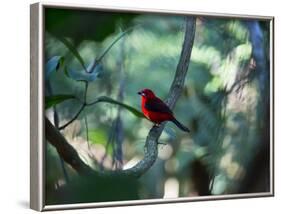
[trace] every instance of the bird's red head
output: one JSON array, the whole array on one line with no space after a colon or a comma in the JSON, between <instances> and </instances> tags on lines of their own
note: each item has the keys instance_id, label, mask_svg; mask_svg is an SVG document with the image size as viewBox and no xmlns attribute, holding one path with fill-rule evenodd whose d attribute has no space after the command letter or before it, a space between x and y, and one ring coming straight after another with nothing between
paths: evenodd
<instances>
[{"instance_id":1,"label":"bird's red head","mask_svg":"<svg viewBox=\"0 0 281 214\"><path fill-rule=\"evenodd\" d=\"M155 95L152 90L148 89L144 89L138 92L139 96L140 95L144 98L148 98L148 99L156 97L155 96Z\"/></svg>"}]
</instances>

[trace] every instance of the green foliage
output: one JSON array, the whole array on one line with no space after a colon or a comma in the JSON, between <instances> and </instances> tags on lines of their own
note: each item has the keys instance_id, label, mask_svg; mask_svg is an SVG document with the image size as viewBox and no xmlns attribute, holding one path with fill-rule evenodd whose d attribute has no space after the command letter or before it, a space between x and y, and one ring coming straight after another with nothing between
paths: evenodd
<instances>
[{"instance_id":1,"label":"green foliage","mask_svg":"<svg viewBox=\"0 0 281 214\"><path fill-rule=\"evenodd\" d=\"M105 145L107 141L107 133L102 129L90 129L88 133L90 142L93 144L100 144Z\"/></svg>"},{"instance_id":2,"label":"green foliage","mask_svg":"<svg viewBox=\"0 0 281 214\"><path fill-rule=\"evenodd\" d=\"M47 109L56 105L64 101L71 99L75 99L75 96L71 95L54 95L52 96L46 96L45 99L45 109Z\"/></svg>"},{"instance_id":3,"label":"green foliage","mask_svg":"<svg viewBox=\"0 0 281 214\"><path fill-rule=\"evenodd\" d=\"M73 39L75 44L79 44L82 40L90 40L98 42L102 42L105 38L114 33L119 24L122 23L123 26L130 26L131 21L139 14L125 13L117 13L87 10L77 10L63 9L47 8L45 14L46 14L45 19L46 30L53 35L57 37L69 38Z\"/></svg>"},{"instance_id":4,"label":"green foliage","mask_svg":"<svg viewBox=\"0 0 281 214\"><path fill-rule=\"evenodd\" d=\"M64 72L66 76L79 81L86 81L90 82L96 80L102 70L101 60L110 50L118 41L128 33L134 29L130 28L123 32L117 37L108 46L99 57L91 61L87 67L86 66L84 61L82 57L78 51L72 43L72 42L63 37L57 37L67 48L79 62L83 69L82 71L76 71L70 68L64 67ZM64 62L64 57L56 56L55 56L47 63L46 70L46 75L49 75L52 71L56 69L58 70L59 66L62 66Z\"/></svg>"},{"instance_id":5,"label":"green foliage","mask_svg":"<svg viewBox=\"0 0 281 214\"><path fill-rule=\"evenodd\" d=\"M104 96L100 97L94 102L104 102L114 104L121 106L129 111L134 115L137 117L141 118L145 118L143 114L144 113L142 113L138 110L131 106L118 101L108 97Z\"/></svg>"},{"instance_id":6,"label":"green foliage","mask_svg":"<svg viewBox=\"0 0 281 214\"><path fill-rule=\"evenodd\" d=\"M47 197L47 204L52 205L58 204L79 203L90 203L94 201L96 202L115 201L122 201L135 200L140 199L138 194L140 187L138 180L127 178L112 178L88 177L74 176L70 183L66 185L61 186L59 189L51 191L52 190L48 189L47 190L48 195L53 195L53 197Z\"/></svg>"},{"instance_id":7,"label":"green foliage","mask_svg":"<svg viewBox=\"0 0 281 214\"><path fill-rule=\"evenodd\" d=\"M51 75L52 72L57 71L62 67L64 66L64 59L65 61L64 57L60 56L54 56L46 63L45 70L45 79L48 80L50 75Z\"/></svg>"},{"instance_id":8,"label":"green foliage","mask_svg":"<svg viewBox=\"0 0 281 214\"><path fill-rule=\"evenodd\" d=\"M209 18L197 19L196 35L184 91L173 112L178 120L191 129L190 135L183 133L168 122L159 141L168 145L159 145L159 158L151 169L136 183L132 182L128 186L120 181L116 182L117 188L112 181L103 181L96 178L85 182L74 176L74 182L69 185L62 186L47 196L53 195L48 202L54 204L62 201L65 195L69 195L65 202L87 202L139 198L163 198L166 183L171 177L178 182L180 196L187 197L194 194L214 194L237 193L245 175L251 168L253 159L260 147L258 139L263 136L264 130L259 129L257 113L261 107L256 103L259 98L257 75L253 58L253 45L249 38L249 30L243 20ZM45 71L55 74L49 77L56 94L64 94L75 95L81 102L85 94L85 81L89 82L86 97L87 105L84 112L64 133L71 144L75 145L79 155L98 170L102 168L115 169L116 141L107 148L108 141L113 137L120 139L123 154L124 167L128 167L140 160L143 154L143 148L147 134L153 125L150 121L146 120L140 110L140 97L135 93L143 88L151 88L160 98L165 99L174 76L182 46L183 34L182 28L184 17L180 16L142 15L96 12L81 11L73 14L67 10L58 10L48 9L46 15L46 25L48 33L46 41L46 55L53 60ZM61 120L69 121L76 112L73 103L81 105L79 101L64 102L67 98L55 102ZM88 117L88 139L90 147L88 151L86 132L83 115ZM89 151L93 152L94 159L87 158ZM118 118L121 125L117 127L113 126ZM50 172L50 183L56 180ZM202 179L196 179L200 174L204 175ZM170 190L175 190L174 186L169 186ZM99 61L105 52L106 57ZM118 191L127 196L120 196ZM120 33L120 27L125 31ZM53 72L61 70L65 72ZM204 187L204 192L200 187Z\"/></svg>"},{"instance_id":9,"label":"green foliage","mask_svg":"<svg viewBox=\"0 0 281 214\"><path fill-rule=\"evenodd\" d=\"M63 37L58 37L58 38L68 49L76 58L78 60L82 67L85 71L86 73L87 71L87 69L85 65L84 61L77 50L76 49L72 44L72 43L65 38Z\"/></svg>"}]
</instances>

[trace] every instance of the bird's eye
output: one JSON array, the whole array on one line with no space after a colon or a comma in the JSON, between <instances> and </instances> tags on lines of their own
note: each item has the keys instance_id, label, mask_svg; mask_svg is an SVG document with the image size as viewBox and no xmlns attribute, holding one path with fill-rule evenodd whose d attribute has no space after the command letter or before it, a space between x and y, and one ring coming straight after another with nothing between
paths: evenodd
<instances>
[{"instance_id":1,"label":"bird's eye","mask_svg":"<svg viewBox=\"0 0 281 214\"><path fill-rule=\"evenodd\" d=\"M145 92L141 91L139 92L138 93L138 94L145 97L146 96Z\"/></svg>"}]
</instances>

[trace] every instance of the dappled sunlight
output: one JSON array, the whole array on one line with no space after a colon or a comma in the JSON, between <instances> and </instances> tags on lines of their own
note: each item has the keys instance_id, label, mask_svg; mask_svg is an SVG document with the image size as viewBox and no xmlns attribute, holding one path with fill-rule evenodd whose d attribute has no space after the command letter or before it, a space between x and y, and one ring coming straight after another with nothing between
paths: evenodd
<instances>
[{"instance_id":1,"label":"dappled sunlight","mask_svg":"<svg viewBox=\"0 0 281 214\"><path fill-rule=\"evenodd\" d=\"M168 143L167 145L163 145L165 146L159 148L159 150L158 157L164 160L166 160L170 158L172 156L173 150L172 145L171 147Z\"/></svg>"},{"instance_id":2,"label":"dappled sunlight","mask_svg":"<svg viewBox=\"0 0 281 214\"><path fill-rule=\"evenodd\" d=\"M124 169L128 169L136 165L141 159L140 157L135 157L133 158L126 163L125 164L123 168Z\"/></svg>"},{"instance_id":3,"label":"dappled sunlight","mask_svg":"<svg viewBox=\"0 0 281 214\"><path fill-rule=\"evenodd\" d=\"M163 198L177 198L179 194L179 183L177 179L175 178L169 178L165 181L164 194Z\"/></svg>"},{"instance_id":4,"label":"dappled sunlight","mask_svg":"<svg viewBox=\"0 0 281 214\"><path fill-rule=\"evenodd\" d=\"M226 191L227 185L227 180L225 176L221 174L216 176L215 177L213 183L212 194L217 195L222 194Z\"/></svg>"}]
</instances>

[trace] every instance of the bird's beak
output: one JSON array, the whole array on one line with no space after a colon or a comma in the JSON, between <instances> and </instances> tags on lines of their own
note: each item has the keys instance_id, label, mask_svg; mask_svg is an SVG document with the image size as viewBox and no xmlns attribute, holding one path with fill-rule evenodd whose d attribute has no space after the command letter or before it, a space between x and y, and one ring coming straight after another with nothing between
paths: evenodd
<instances>
[{"instance_id":1,"label":"bird's beak","mask_svg":"<svg viewBox=\"0 0 281 214\"><path fill-rule=\"evenodd\" d=\"M141 91L139 91L138 94L142 96L146 96L144 95L146 94Z\"/></svg>"}]
</instances>

